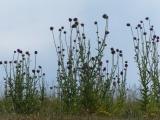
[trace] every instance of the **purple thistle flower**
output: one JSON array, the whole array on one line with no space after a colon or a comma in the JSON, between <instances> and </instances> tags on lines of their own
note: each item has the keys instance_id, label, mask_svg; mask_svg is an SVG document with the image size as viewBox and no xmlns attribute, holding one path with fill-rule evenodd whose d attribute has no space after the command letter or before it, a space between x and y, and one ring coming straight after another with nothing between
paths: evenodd
<instances>
[{"instance_id":1,"label":"purple thistle flower","mask_svg":"<svg viewBox=\"0 0 160 120\"><path fill-rule=\"evenodd\" d=\"M109 33L109 31L105 31L105 34L108 35Z\"/></svg>"},{"instance_id":2,"label":"purple thistle flower","mask_svg":"<svg viewBox=\"0 0 160 120\"><path fill-rule=\"evenodd\" d=\"M147 32L142 33L145 35L147 35Z\"/></svg>"},{"instance_id":3,"label":"purple thistle flower","mask_svg":"<svg viewBox=\"0 0 160 120\"><path fill-rule=\"evenodd\" d=\"M39 52L36 51L33 53L37 54Z\"/></svg>"},{"instance_id":4,"label":"purple thistle flower","mask_svg":"<svg viewBox=\"0 0 160 120\"><path fill-rule=\"evenodd\" d=\"M139 27L141 27L141 24L136 25Z\"/></svg>"},{"instance_id":5,"label":"purple thistle flower","mask_svg":"<svg viewBox=\"0 0 160 120\"><path fill-rule=\"evenodd\" d=\"M126 26L130 26L130 23L127 23Z\"/></svg>"},{"instance_id":6,"label":"purple thistle flower","mask_svg":"<svg viewBox=\"0 0 160 120\"><path fill-rule=\"evenodd\" d=\"M144 18L147 20L149 20L149 17Z\"/></svg>"},{"instance_id":7,"label":"purple thistle flower","mask_svg":"<svg viewBox=\"0 0 160 120\"><path fill-rule=\"evenodd\" d=\"M98 64L101 66L102 66L103 62L102 61Z\"/></svg>"},{"instance_id":8,"label":"purple thistle flower","mask_svg":"<svg viewBox=\"0 0 160 120\"><path fill-rule=\"evenodd\" d=\"M66 34L68 32L65 31L62 33Z\"/></svg>"},{"instance_id":9,"label":"purple thistle flower","mask_svg":"<svg viewBox=\"0 0 160 120\"><path fill-rule=\"evenodd\" d=\"M122 72L121 70L120 75L123 75L123 71Z\"/></svg>"},{"instance_id":10,"label":"purple thistle flower","mask_svg":"<svg viewBox=\"0 0 160 120\"><path fill-rule=\"evenodd\" d=\"M104 66L103 71L106 71L106 67L105 68Z\"/></svg>"},{"instance_id":11,"label":"purple thistle flower","mask_svg":"<svg viewBox=\"0 0 160 120\"><path fill-rule=\"evenodd\" d=\"M113 46L112 48L110 48L111 51L115 51L114 50Z\"/></svg>"},{"instance_id":12,"label":"purple thistle flower","mask_svg":"<svg viewBox=\"0 0 160 120\"><path fill-rule=\"evenodd\" d=\"M84 23L81 23L81 26L84 27Z\"/></svg>"},{"instance_id":13,"label":"purple thistle flower","mask_svg":"<svg viewBox=\"0 0 160 120\"><path fill-rule=\"evenodd\" d=\"M37 70L37 73L41 72L39 71L41 70Z\"/></svg>"},{"instance_id":14,"label":"purple thistle flower","mask_svg":"<svg viewBox=\"0 0 160 120\"><path fill-rule=\"evenodd\" d=\"M50 27L50 29L52 32L54 28L52 27Z\"/></svg>"},{"instance_id":15,"label":"purple thistle flower","mask_svg":"<svg viewBox=\"0 0 160 120\"><path fill-rule=\"evenodd\" d=\"M119 52L119 49L116 49L116 52Z\"/></svg>"},{"instance_id":16,"label":"purple thistle flower","mask_svg":"<svg viewBox=\"0 0 160 120\"><path fill-rule=\"evenodd\" d=\"M122 53L122 50L120 50L119 53Z\"/></svg>"},{"instance_id":17,"label":"purple thistle flower","mask_svg":"<svg viewBox=\"0 0 160 120\"><path fill-rule=\"evenodd\" d=\"M25 53L28 55L30 55L28 51Z\"/></svg>"},{"instance_id":18,"label":"purple thistle flower","mask_svg":"<svg viewBox=\"0 0 160 120\"><path fill-rule=\"evenodd\" d=\"M135 40L138 38L134 37L132 38Z\"/></svg>"},{"instance_id":19,"label":"purple thistle flower","mask_svg":"<svg viewBox=\"0 0 160 120\"><path fill-rule=\"evenodd\" d=\"M125 64L125 67L128 67L128 64Z\"/></svg>"},{"instance_id":20,"label":"purple thistle flower","mask_svg":"<svg viewBox=\"0 0 160 120\"><path fill-rule=\"evenodd\" d=\"M76 18L73 19L74 21L78 21L78 19Z\"/></svg>"},{"instance_id":21,"label":"purple thistle flower","mask_svg":"<svg viewBox=\"0 0 160 120\"><path fill-rule=\"evenodd\" d=\"M95 21L94 24L97 25L97 21Z\"/></svg>"},{"instance_id":22,"label":"purple thistle flower","mask_svg":"<svg viewBox=\"0 0 160 120\"><path fill-rule=\"evenodd\" d=\"M4 61L4 64L7 64L7 61Z\"/></svg>"},{"instance_id":23,"label":"purple thistle flower","mask_svg":"<svg viewBox=\"0 0 160 120\"><path fill-rule=\"evenodd\" d=\"M94 57L91 58L94 62L95 58Z\"/></svg>"},{"instance_id":24,"label":"purple thistle flower","mask_svg":"<svg viewBox=\"0 0 160 120\"><path fill-rule=\"evenodd\" d=\"M115 52L114 50L110 52L112 53L110 54L113 54L114 56Z\"/></svg>"},{"instance_id":25,"label":"purple thistle flower","mask_svg":"<svg viewBox=\"0 0 160 120\"><path fill-rule=\"evenodd\" d=\"M76 28L77 26L78 25L74 24L73 23L72 28Z\"/></svg>"},{"instance_id":26,"label":"purple thistle flower","mask_svg":"<svg viewBox=\"0 0 160 120\"><path fill-rule=\"evenodd\" d=\"M72 22L72 20L73 19L69 18L69 22Z\"/></svg>"},{"instance_id":27,"label":"purple thistle flower","mask_svg":"<svg viewBox=\"0 0 160 120\"><path fill-rule=\"evenodd\" d=\"M32 72L35 73L36 72L33 68Z\"/></svg>"},{"instance_id":28,"label":"purple thistle flower","mask_svg":"<svg viewBox=\"0 0 160 120\"><path fill-rule=\"evenodd\" d=\"M108 19L108 16L106 14L102 14L104 15L102 16L104 19Z\"/></svg>"},{"instance_id":29,"label":"purple thistle flower","mask_svg":"<svg viewBox=\"0 0 160 120\"><path fill-rule=\"evenodd\" d=\"M119 54L120 57L124 56L122 55L124 54Z\"/></svg>"}]
</instances>

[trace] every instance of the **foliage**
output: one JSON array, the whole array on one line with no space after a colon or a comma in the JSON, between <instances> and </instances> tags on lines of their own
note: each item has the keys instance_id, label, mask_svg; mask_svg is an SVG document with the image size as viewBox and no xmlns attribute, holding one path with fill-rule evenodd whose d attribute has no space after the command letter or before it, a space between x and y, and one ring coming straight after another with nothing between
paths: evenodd
<instances>
[{"instance_id":1,"label":"foliage","mask_svg":"<svg viewBox=\"0 0 160 120\"><path fill-rule=\"evenodd\" d=\"M42 68L40 65L38 70L36 67L36 57L37 51L35 51L35 68L32 70L33 74L33 76L30 72L30 54L27 50L26 54L27 56L24 55L22 51L23 50L17 49L18 54L16 59L15 53L16 55L16 51L14 51L14 53L13 60L8 62L6 61L3 62L4 69L6 73L6 77L4 77L5 83L4 99L6 99L6 101L11 101L9 102L13 103L13 108L16 112L17 113L29 114L34 112L43 102L45 97L45 84L44 79L45 75L46 74L42 73ZM38 89L39 87L39 91Z\"/></svg>"},{"instance_id":2,"label":"foliage","mask_svg":"<svg viewBox=\"0 0 160 120\"><path fill-rule=\"evenodd\" d=\"M59 30L59 45L57 45L54 36L53 27L49 28L52 32L58 59L58 65L57 76L58 86L55 87L58 88L58 97L61 102L64 103L63 109L68 113L77 111L77 113L83 113L92 114L96 112L99 108L103 107L106 111L110 111L114 110L114 100L116 105L117 112L120 111L126 99L126 74L128 63L126 60L124 65L122 50L111 48L112 62L112 66L110 71L108 65L110 60L106 60L106 66L102 59L104 56L104 50L107 45L106 42L107 35L109 34L108 27L108 17L105 13L102 17L105 19L106 24L105 26L104 37L102 38L99 37L98 23L96 20L94 23L96 27L97 31L96 32L97 36L96 41L97 39L97 45L96 51L92 54L90 39L88 39L85 33L84 28L85 28L84 23L80 24L77 18L73 19L69 18L70 26L70 34L69 45L67 38L67 32L65 31L63 25ZM74 32L77 35L73 35ZM67 55L67 58L64 56Z\"/></svg>"}]
</instances>

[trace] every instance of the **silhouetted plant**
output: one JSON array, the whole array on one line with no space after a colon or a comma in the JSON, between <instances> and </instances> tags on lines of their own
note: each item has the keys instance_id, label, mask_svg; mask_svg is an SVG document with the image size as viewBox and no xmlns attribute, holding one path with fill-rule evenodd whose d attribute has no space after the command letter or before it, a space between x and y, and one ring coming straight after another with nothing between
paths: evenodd
<instances>
[{"instance_id":1,"label":"silhouetted plant","mask_svg":"<svg viewBox=\"0 0 160 120\"><path fill-rule=\"evenodd\" d=\"M108 28L108 17L105 13L102 17L104 18L106 23L103 38L100 38L99 35L98 23L96 20L94 23L96 27L97 31L96 30L97 38L97 47L93 57L91 53L91 48L90 39L88 39L84 30L85 26L84 22L80 24L77 18L73 19L69 18L70 26L70 40L68 45L67 36L67 32L65 31L63 25L59 30L59 45L57 45L55 40L53 31L54 29L53 27L49 27L53 34L53 38L58 58L58 65L57 76L58 86L55 87L58 88L58 97L62 104L62 112L66 111L72 113L78 112L79 113L83 111L88 114L95 113L99 108L103 107L107 111L111 112L114 108L113 107L114 101L120 101L117 105L124 104L126 88L125 89L126 81L126 74L128 63L124 64L122 51L118 49L116 51L111 47L112 61L111 71L108 66L109 62L103 63L102 59L104 56L103 52L106 46L107 46L106 42L106 38L109 33ZM67 55L67 59L65 59L65 55ZM115 56L117 57L116 62L115 60ZM120 66L121 62L123 64ZM75 32L75 36L73 35ZM121 57L121 61L119 61ZM119 107L118 108L120 111Z\"/></svg>"},{"instance_id":2,"label":"silhouetted plant","mask_svg":"<svg viewBox=\"0 0 160 120\"><path fill-rule=\"evenodd\" d=\"M15 51L14 50L13 60L8 62L6 61L4 61L3 65L5 70L6 76L4 79L5 81L5 89L4 96L5 94L5 99L10 101L13 105L15 112L19 113L28 114L32 113L40 107L40 106L43 102L45 98L46 93L45 92L45 75L46 74L42 73L42 68L40 65L38 70L37 68L36 65L36 54L39 52L35 51L35 66L33 70L32 71L32 75L30 72L30 54L28 51L25 53L23 53L23 51L19 49L16 50L18 51ZM16 53L16 52L17 52L17 59L15 55Z\"/></svg>"},{"instance_id":3,"label":"silhouetted plant","mask_svg":"<svg viewBox=\"0 0 160 120\"><path fill-rule=\"evenodd\" d=\"M136 63L139 70L140 80L142 87L140 90L141 96L142 98L138 100L142 103L141 104L142 111L146 112L147 111L151 108L150 107L157 109L157 108L160 104L160 93L159 74L159 68L158 70L159 61L158 48L159 36L156 35L154 29L154 27L150 25L150 21L149 17L144 18L149 22L149 31L146 30L144 26L144 22L140 20L140 24L139 24L135 27L137 34L138 35L134 35L132 28L132 27L129 22L127 24L131 29L132 34L133 38L133 42L135 50L135 56L134 58Z\"/></svg>"}]
</instances>

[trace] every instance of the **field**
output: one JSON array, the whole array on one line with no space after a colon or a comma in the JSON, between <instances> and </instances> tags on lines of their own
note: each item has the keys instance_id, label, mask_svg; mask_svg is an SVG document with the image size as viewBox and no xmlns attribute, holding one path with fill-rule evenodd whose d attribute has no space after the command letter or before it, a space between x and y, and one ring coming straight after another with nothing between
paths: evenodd
<instances>
[{"instance_id":1,"label":"field","mask_svg":"<svg viewBox=\"0 0 160 120\"><path fill-rule=\"evenodd\" d=\"M36 64L38 51L34 52L35 59L31 62L29 50L25 52L20 49L14 50L13 60L9 61L0 61L1 67L3 67L6 74L4 78L4 94L0 101L0 119L11 120L54 120L125 120L139 120L143 119L148 120L152 119L156 120L160 119L160 93L159 70L158 66L159 64L159 57L158 50L159 36L155 35L154 27L150 25L150 21L149 16L145 18L149 25L149 29L147 32L143 21L142 21L135 27L136 35L134 35L134 31L130 23L125 24L130 27L133 40L133 45L135 52L135 57L134 57L139 72L140 86L133 88L127 87L127 69L129 66L121 49L110 48L111 56L111 60L103 60L104 55L103 53L105 48L109 46L106 42L106 39L109 34L108 25L108 16L105 14L101 17L105 20L104 31L99 31L98 27L98 23L96 20L94 23L96 29L97 41L97 48L93 51L91 48L91 41L86 37L84 29L85 25L84 23L80 23L77 18L69 18L70 30L70 36L67 40L67 31L65 31L63 25L59 30L59 44L57 44L54 35L54 27L49 27L53 35L53 40L57 56L57 85L50 87L51 95L48 95L47 91L45 78L46 74L42 70L43 67ZM32 70L29 63L34 63L34 67ZM100 37L99 32L104 33L104 36Z\"/></svg>"}]
</instances>

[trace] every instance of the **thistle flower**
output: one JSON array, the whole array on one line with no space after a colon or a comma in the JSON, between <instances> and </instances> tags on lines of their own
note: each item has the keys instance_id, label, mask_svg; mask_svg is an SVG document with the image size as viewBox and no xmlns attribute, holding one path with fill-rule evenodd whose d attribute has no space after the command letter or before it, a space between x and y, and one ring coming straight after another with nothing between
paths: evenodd
<instances>
[{"instance_id":1,"label":"thistle flower","mask_svg":"<svg viewBox=\"0 0 160 120\"><path fill-rule=\"evenodd\" d=\"M128 67L128 64L125 64L125 67Z\"/></svg>"},{"instance_id":2,"label":"thistle flower","mask_svg":"<svg viewBox=\"0 0 160 120\"><path fill-rule=\"evenodd\" d=\"M122 72L121 70L120 75L123 75L123 71Z\"/></svg>"},{"instance_id":3,"label":"thistle flower","mask_svg":"<svg viewBox=\"0 0 160 120\"><path fill-rule=\"evenodd\" d=\"M66 31L64 31L64 34L66 34Z\"/></svg>"},{"instance_id":4,"label":"thistle flower","mask_svg":"<svg viewBox=\"0 0 160 120\"><path fill-rule=\"evenodd\" d=\"M113 81L113 85L116 86L116 81Z\"/></svg>"},{"instance_id":5,"label":"thistle flower","mask_svg":"<svg viewBox=\"0 0 160 120\"><path fill-rule=\"evenodd\" d=\"M149 20L149 17L144 18L147 20Z\"/></svg>"},{"instance_id":6,"label":"thistle flower","mask_svg":"<svg viewBox=\"0 0 160 120\"><path fill-rule=\"evenodd\" d=\"M122 50L120 50L119 53L122 53Z\"/></svg>"},{"instance_id":7,"label":"thistle flower","mask_svg":"<svg viewBox=\"0 0 160 120\"><path fill-rule=\"evenodd\" d=\"M119 52L119 49L116 49L116 52Z\"/></svg>"},{"instance_id":8,"label":"thistle flower","mask_svg":"<svg viewBox=\"0 0 160 120\"><path fill-rule=\"evenodd\" d=\"M105 31L105 34L108 35L109 33L109 31Z\"/></svg>"},{"instance_id":9,"label":"thistle flower","mask_svg":"<svg viewBox=\"0 0 160 120\"><path fill-rule=\"evenodd\" d=\"M138 38L134 37L132 38L135 40Z\"/></svg>"},{"instance_id":10,"label":"thistle flower","mask_svg":"<svg viewBox=\"0 0 160 120\"><path fill-rule=\"evenodd\" d=\"M102 66L103 62L102 61L98 64L101 66Z\"/></svg>"},{"instance_id":11,"label":"thistle flower","mask_svg":"<svg viewBox=\"0 0 160 120\"><path fill-rule=\"evenodd\" d=\"M73 19L69 18L69 22L72 22L72 20Z\"/></svg>"},{"instance_id":12,"label":"thistle flower","mask_svg":"<svg viewBox=\"0 0 160 120\"><path fill-rule=\"evenodd\" d=\"M81 26L84 27L84 25L85 24L81 23Z\"/></svg>"},{"instance_id":13,"label":"thistle flower","mask_svg":"<svg viewBox=\"0 0 160 120\"><path fill-rule=\"evenodd\" d=\"M104 66L103 71L106 71L106 67L105 68Z\"/></svg>"},{"instance_id":14,"label":"thistle flower","mask_svg":"<svg viewBox=\"0 0 160 120\"><path fill-rule=\"evenodd\" d=\"M41 71L38 69L37 72L38 73Z\"/></svg>"},{"instance_id":15,"label":"thistle flower","mask_svg":"<svg viewBox=\"0 0 160 120\"><path fill-rule=\"evenodd\" d=\"M17 60L15 60L14 62L16 65L17 61Z\"/></svg>"},{"instance_id":16,"label":"thistle flower","mask_svg":"<svg viewBox=\"0 0 160 120\"><path fill-rule=\"evenodd\" d=\"M7 64L7 61L4 61L4 64Z\"/></svg>"},{"instance_id":17,"label":"thistle flower","mask_svg":"<svg viewBox=\"0 0 160 120\"><path fill-rule=\"evenodd\" d=\"M148 33L146 32L142 33L145 35Z\"/></svg>"},{"instance_id":18,"label":"thistle flower","mask_svg":"<svg viewBox=\"0 0 160 120\"><path fill-rule=\"evenodd\" d=\"M33 53L37 54L39 52L36 51Z\"/></svg>"},{"instance_id":19,"label":"thistle flower","mask_svg":"<svg viewBox=\"0 0 160 120\"><path fill-rule=\"evenodd\" d=\"M28 55L30 55L28 51L25 53Z\"/></svg>"},{"instance_id":20,"label":"thistle flower","mask_svg":"<svg viewBox=\"0 0 160 120\"><path fill-rule=\"evenodd\" d=\"M124 55L120 53L119 56L122 57Z\"/></svg>"},{"instance_id":21,"label":"thistle flower","mask_svg":"<svg viewBox=\"0 0 160 120\"><path fill-rule=\"evenodd\" d=\"M52 27L50 27L50 29L52 32L54 28Z\"/></svg>"},{"instance_id":22,"label":"thistle flower","mask_svg":"<svg viewBox=\"0 0 160 120\"><path fill-rule=\"evenodd\" d=\"M108 19L108 17L105 13L102 17L105 19Z\"/></svg>"},{"instance_id":23,"label":"thistle flower","mask_svg":"<svg viewBox=\"0 0 160 120\"><path fill-rule=\"evenodd\" d=\"M79 20L76 18L73 19L75 22Z\"/></svg>"},{"instance_id":24,"label":"thistle flower","mask_svg":"<svg viewBox=\"0 0 160 120\"><path fill-rule=\"evenodd\" d=\"M18 53L22 53L22 50L18 49L17 50Z\"/></svg>"},{"instance_id":25,"label":"thistle flower","mask_svg":"<svg viewBox=\"0 0 160 120\"><path fill-rule=\"evenodd\" d=\"M139 27L141 27L141 24L136 25Z\"/></svg>"},{"instance_id":26,"label":"thistle flower","mask_svg":"<svg viewBox=\"0 0 160 120\"><path fill-rule=\"evenodd\" d=\"M112 53L110 54L113 54L114 56L115 52L114 50L110 52Z\"/></svg>"},{"instance_id":27,"label":"thistle flower","mask_svg":"<svg viewBox=\"0 0 160 120\"><path fill-rule=\"evenodd\" d=\"M93 62L95 59L94 57L91 58Z\"/></svg>"},{"instance_id":28,"label":"thistle flower","mask_svg":"<svg viewBox=\"0 0 160 120\"><path fill-rule=\"evenodd\" d=\"M127 23L126 26L130 26L130 23Z\"/></svg>"},{"instance_id":29,"label":"thistle flower","mask_svg":"<svg viewBox=\"0 0 160 120\"><path fill-rule=\"evenodd\" d=\"M32 72L35 73L36 72L33 68Z\"/></svg>"},{"instance_id":30,"label":"thistle flower","mask_svg":"<svg viewBox=\"0 0 160 120\"><path fill-rule=\"evenodd\" d=\"M113 46L112 48L110 48L111 51L115 51L114 50Z\"/></svg>"},{"instance_id":31,"label":"thistle flower","mask_svg":"<svg viewBox=\"0 0 160 120\"><path fill-rule=\"evenodd\" d=\"M97 21L95 21L94 24L97 25Z\"/></svg>"},{"instance_id":32,"label":"thistle flower","mask_svg":"<svg viewBox=\"0 0 160 120\"><path fill-rule=\"evenodd\" d=\"M78 25L74 24L73 23L72 28L76 28L77 26Z\"/></svg>"}]
</instances>

